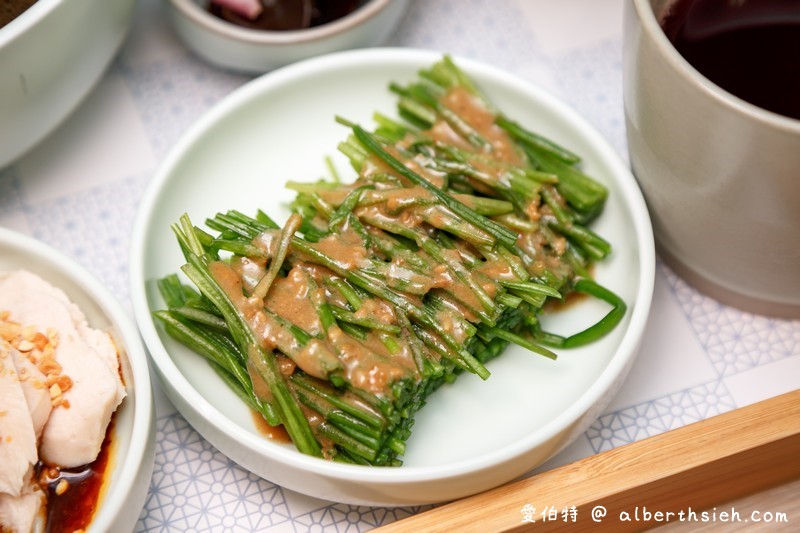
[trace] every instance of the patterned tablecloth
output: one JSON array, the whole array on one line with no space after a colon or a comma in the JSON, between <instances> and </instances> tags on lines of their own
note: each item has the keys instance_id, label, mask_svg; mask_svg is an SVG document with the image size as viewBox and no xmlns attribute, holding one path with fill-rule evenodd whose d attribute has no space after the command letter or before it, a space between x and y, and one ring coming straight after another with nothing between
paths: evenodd
<instances>
[{"instance_id":1,"label":"patterned tablecloth","mask_svg":"<svg viewBox=\"0 0 800 533\"><path fill-rule=\"evenodd\" d=\"M75 258L108 285L121 302L129 305L128 272L129 236L140 197L159 162L184 131L212 105L251 78L211 67L189 53L167 25L161 1L139 1L132 30L118 57L89 98L55 134L14 165L0 172L0 225L34 236ZM694 290L662 264L658 265L653 309L639 357L623 389L601 417L576 442L541 468L550 468L800 387L800 321L776 320L728 308ZM551 91L582 113L624 157L626 153L621 89L621 0L416 0L388 44L430 49L491 63ZM364 531L418 512L419 508L363 508L312 499L277 486L242 469L206 442L176 411L157 389L157 456L150 491L136 531Z\"/></svg>"}]
</instances>

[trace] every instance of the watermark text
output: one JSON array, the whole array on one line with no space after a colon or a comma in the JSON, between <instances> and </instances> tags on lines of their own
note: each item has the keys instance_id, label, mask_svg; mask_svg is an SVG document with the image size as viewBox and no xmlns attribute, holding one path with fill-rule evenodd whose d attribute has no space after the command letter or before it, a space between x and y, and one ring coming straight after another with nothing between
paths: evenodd
<instances>
[{"instance_id":1,"label":"watermark text","mask_svg":"<svg viewBox=\"0 0 800 533\"><path fill-rule=\"evenodd\" d=\"M522 523L550 522L576 523L582 520L591 521L596 523L629 522L658 524L672 522L705 523L749 523L786 525L790 521L788 513L774 510L741 510L733 507L698 510L690 507L683 510L660 510L645 506L634 506L625 510L609 511L604 505L596 505L589 509L580 510L575 506L546 506L539 508L527 502L520 510Z\"/></svg>"}]
</instances>

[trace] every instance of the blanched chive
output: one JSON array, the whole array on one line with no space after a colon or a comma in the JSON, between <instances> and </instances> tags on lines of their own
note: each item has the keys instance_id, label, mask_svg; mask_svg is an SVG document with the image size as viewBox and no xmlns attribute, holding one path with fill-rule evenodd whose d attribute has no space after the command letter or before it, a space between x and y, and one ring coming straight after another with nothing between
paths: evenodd
<instances>
[{"instance_id":1,"label":"blanched chive","mask_svg":"<svg viewBox=\"0 0 800 533\"><path fill-rule=\"evenodd\" d=\"M363 317L358 317L353 313L334 305L329 307L337 321L342 321L361 326L366 328L395 334L400 332L400 327L393 324L386 324L374 319Z\"/></svg>"},{"instance_id":2,"label":"blanched chive","mask_svg":"<svg viewBox=\"0 0 800 533\"><path fill-rule=\"evenodd\" d=\"M352 213L353 209L357 206L364 191L373 187L363 186L356 188L350 192L336 209L328 221L329 232L340 224Z\"/></svg>"},{"instance_id":3,"label":"blanched chive","mask_svg":"<svg viewBox=\"0 0 800 533\"><path fill-rule=\"evenodd\" d=\"M293 399L282 377L275 364L274 357L256 346L250 346L248 353L248 358L259 375L269 386L282 413L282 421L298 450L309 455L321 456L321 449L305 417L297 404Z\"/></svg>"},{"instance_id":4,"label":"blanched chive","mask_svg":"<svg viewBox=\"0 0 800 533\"><path fill-rule=\"evenodd\" d=\"M518 140L524 143L537 148L543 150L567 164L573 165L581 161L581 158L575 154L550 140L538 134L531 132L519 124L509 119L503 115L498 115L496 119L497 125L501 127Z\"/></svg>"},{"instance_id":5,"label":"blanched chive","mask_svg":"<svg viewBox=\"0 0 800 533\"><path fill-rule=\"evenodd\" d=\"M506 288L521 292L538 294L560 299L562 296L560 292L547 285L529 281L525 282L508 281L502 280L499 283Z\"/></svg>"},{"instance_id":6,"label":"blanched chive","mask_svg":"<svg viewBox=\"0 0 800 533\"><path fill-rule=\"evenodd\" d=\"M582 346L594 342L612 331L625 315L627 306L623 299L608 289L589 279L579 279L574 286L574 291L591 295L610 304L612 308L603 318L593 325L580 332L568 337L564 337L550 333L541 335L540 341L555 347L572 348Z\"/></svg>"},{"instance_id":7,"label":"blanched chive","mask_svg":"<svg viewBox=\"0 0 800 533\"><path fill-rule=\"evenodd\" d=\"M292 214L287 221L279 236L277 244L276 252L272 258L268 269L264 276L258 282L252 293L252 297L259 299L265 298L274 280L277 276L282 266L289 249L291 242L303 219L298 214Z\"/></svg>"},{"instance_id":8,"label":"blanched chive","mask_svg":"<svg viewBox=\"0 0 800 533\"><path fill-rule=\"evenodd\" d=\"M463 204L408 168L401 162L384 149L374 138L357 124L353 129L355 136L366 148L374 153L394 170L415 184L421 186L436 196L445 205L453 211L478 227L491 234L504 246L513 247L518 236L506 228L476 213L471 209Z\"/></svg>"},{"instance_id":9,"label":"blanched chive","mask_svg":"<svg viewBox=\"0 0 800 533\"><path fill-rule=\"evenodd\" d=\"M498 328L486 328L485 331L492 335L520 346L530 351L554 360L557 359L557 355L550 350L542 346L536 344L525 338L508 331Z\"/></svg>"}]
</instances>

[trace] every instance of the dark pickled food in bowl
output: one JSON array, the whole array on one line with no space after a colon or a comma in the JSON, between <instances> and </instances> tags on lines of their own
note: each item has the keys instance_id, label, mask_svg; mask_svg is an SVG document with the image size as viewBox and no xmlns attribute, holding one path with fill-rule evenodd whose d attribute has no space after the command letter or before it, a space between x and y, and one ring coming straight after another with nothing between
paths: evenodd
<instances>
[{"instance_id":1,"label":"dark pickled food in bowl","mask_svg":"<svg viewBox=\"0 0 800 533\"><path fill-rule=\"evenodd\" d=\"M228 22L247 28L274 31L298 30L322 25L343 17L356 10L363 2L356 0L211 0L208 9L210 13Z\"/></svg>"}]
</instances>

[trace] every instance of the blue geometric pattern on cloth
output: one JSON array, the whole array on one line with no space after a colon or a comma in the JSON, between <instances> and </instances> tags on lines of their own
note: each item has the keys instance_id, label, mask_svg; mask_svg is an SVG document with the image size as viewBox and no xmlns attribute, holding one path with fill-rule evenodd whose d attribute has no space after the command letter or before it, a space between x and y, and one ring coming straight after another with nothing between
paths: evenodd
<instances>
[{"instance_id":1,"label":"blue geometric pattern on cloth","mask_svg":"<svg viewBox=\"0 0 800 533\"><path fill-rule=\"evenodd\" d=\"M155 468L147 500L135 531L259 531L290 521L290 514L282 488L243 469L218 451L204 439L178 413L158 419Z\"/></svg>"},{"instance_id":2,"label":"blue geometric pattern on cloth","mask_svg":"<svg viewBox=\"0 0 800 533\"><path fill-rule=\"evenodd\" d=\"M469 58L480 57L482 62L513 72L520 65L530 60L537 52L537 45L530 30L524 22L524 15L517 10L515 5L507 0L492 0L492 4L503 4L502 8L486 10L486 0L421 0L411 4L405 19L387 45L399 45L427 49L434 49L442 52Z\"/></svg>"},{"instance_id":3,"label":"blue geometric pattern on cloth","mask_svg":"<svg viewBox=\"0 0 800 533\"><path fill-rule=\"evenodd\" d=\"M627 153L627 143L625 139L625 126L623 116L621 67L622 57L622 43L617 39L609 39L590 48L581 48L563 54L551 62L553 71L558 80L562 98L566 101L604 136L621 156L625 157Z\"/></svg>"},{"instance_id":4,"label":"blue geometric pattern on cloth","mask_svg":"<svg viewBox=\"0 0 800 533\"><path fill-rule=\"evenodd\" d=\"M350 533L366 531L428 509L433 506L417 506L401 508L361 507L343 504L328 504L306 512L291 514L284 489L243 469L212 446L177 413L158 418L157 424L155 465L148 496L136 527L135 532L202 531L250 532L309 531Z\"/></svg>"},{"instance_id":5,"label":"blue geometric pattern on cloth","mask_svg":"<svg viewBox=\"0 0 800 533\"><path fill-rule=\"evenodd\" d=\"M715 381L664 396L660 398L604 415L594 422L585 434L594 452L597 453L652 436L735 409L735 402L722 381Z\"/></svg>"},{"instance_id":6,"label":"blue geometric pattern on cloth","mask_svg":"<svg viewBox=\"0 0 800 533\"><path fill-rule=\"evenodd\" d=\"M188 53L184 56L173 60L141 65L120 65L119 70L124 79L137 108L154 153L160 160L178 140L186 129L214 104L222 98L251 79L247 76L220 71Z\"/></svg>"},{"instance_id":7,"label":"blue geometric pattern on cloth","mask_svg":"<svg viewBox=\"0 0 800 533\"><path fill-rule=\"evenodd\" d=\"M305 514L293 517L295 526L305 526L308 532L324 532L335 531L341 533L358 533L368 531L379 526L393 522L433 507L432 506L400 508L374 508L362 507L340 504L336 504L321 508Z\"/></svg>"},{"instance_id":8,"label":"blue geometric pattern on cloth","mask_svg":"<svg viewBox=\"0 0 800 533\"><path fill-rule=\"evenodd\" d=\"M670 270L665 268L668 281L677 299L693 328L697 337L719 376L724 377L740 373L749 369L783 359L787 357L800 355L800 332L791 321L759 316L737 310L720 303L696 291Z\"/></svg>"},{"instance_id":9,"label":"blue geometric pattern on cloth","mask_svg":"<svg viewBox=\"0 0 800 533\"><path fill-rule=\"evenodd\" d=\"M128 262L131 227L118 221L133 221L146 181L144 176L125 179L95 187L88 191L81 191L26 207L26 218L34 236L75 259L94 274L116 295L123 301L127 301L129 293L128 280Z\"/></svg>"}]
</instances>

